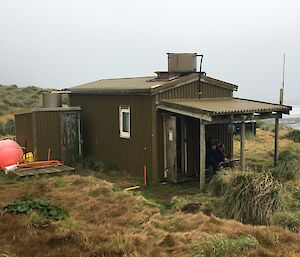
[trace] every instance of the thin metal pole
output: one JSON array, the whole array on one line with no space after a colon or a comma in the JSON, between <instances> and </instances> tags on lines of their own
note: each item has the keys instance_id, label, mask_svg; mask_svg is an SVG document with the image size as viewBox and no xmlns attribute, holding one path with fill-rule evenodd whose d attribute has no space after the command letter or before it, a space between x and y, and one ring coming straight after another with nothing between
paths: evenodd
<instances>
[{"instance_id":1,"label":"thin metal pole","mask_svg":"<svg viewBox=\"0 0 300 257\"><path fill-rule=\"evenodd\" d=\"M274 144L275 142L274 149L274 167L276 167L278 162L279 152L279 118L275 118L275 139Z\"/></svg>"},{"instance_id":2,"label":"thin metal pole","mask_svg":"<svg viewBox=\"0 0 300 257\"><path fill-rule=\"evenodd\" d=\"M199 146L199 169L200 187L200 191L203 192L205 191L205 167L206 153L205 134L205 124L203 120L201 118L200 120L199 139L200 139Z\"/></svg>"},{"instance_id":3,"label":"thin metal pole","mask_svg":"<svg viewBox=\"0 0 300 257\"><path fill-rule=\"evenodd\" d=\"M198 93L198 98L200 98L201 92L201 81L202 71L202 67L203 55L196 55L200 57L200 61L199 74L199 78Z\"/></svg>"}]
</instances>

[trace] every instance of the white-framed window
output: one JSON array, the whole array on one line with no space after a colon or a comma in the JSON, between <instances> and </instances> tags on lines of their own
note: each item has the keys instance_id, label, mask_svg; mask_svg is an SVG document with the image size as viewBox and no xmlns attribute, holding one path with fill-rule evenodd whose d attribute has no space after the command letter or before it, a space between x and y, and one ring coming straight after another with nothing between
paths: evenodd
<instances>
[{"instance_id":1,"label":"white-framed window","mask_svg":"<svg viewBox=\"0 0 300 257\"><path fill-rule=\"evenodd\" d=\"M119 119L120 137L123 138L130 138L130 107L128 106L120 106L119 109Z\"/></svg>"}]
</instances>

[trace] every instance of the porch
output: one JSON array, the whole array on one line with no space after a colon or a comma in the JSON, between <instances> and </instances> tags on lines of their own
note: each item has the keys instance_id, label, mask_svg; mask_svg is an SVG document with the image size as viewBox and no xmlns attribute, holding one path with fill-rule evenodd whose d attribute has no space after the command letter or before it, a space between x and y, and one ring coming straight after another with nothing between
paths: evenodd
<instances>
[{"instance_id":1,"label":"porch","mask_svg":"<svg viewBox=\"0 0 300 257\"><path fill-rule=\"evenodd\" d=\"M157 101L157 109L161 114L163 118L163 133L164 177L173 182L177 183L191 175L199 175L200 188L201 192L205 190L206 164L206 146L208 140L215 138L224 143L226 151L233 156L233 135L232 130L233 126L233 122L241 122L240 159L241 170L245 170L245 121L275 118L274 163L275 167L278 159L279 131L279 121L283 113L288 114L292 107L282 105L244 99L234 98L217 98L213 99L196 99L188 100L184 99L166 100Z\"/></svg>"}]
</instances>

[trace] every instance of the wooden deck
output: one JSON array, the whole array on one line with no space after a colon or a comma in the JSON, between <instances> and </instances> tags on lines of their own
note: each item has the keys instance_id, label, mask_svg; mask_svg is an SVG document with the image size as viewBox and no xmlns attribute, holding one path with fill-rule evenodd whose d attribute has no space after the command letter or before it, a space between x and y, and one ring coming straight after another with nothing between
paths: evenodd
<instances>
[{"instance_id":1,"label":"wooden deck","mask_svg":"<svg viewBox=\"0 0 300 257\"><path fill-rule=\"evenodd\" d=\"M16 171L10 171L10 174L17 175L15 176L22 178L20 177L36 176L50 174L55 174L69 172L75 171L75 169L71 167L64 165L60 165L60 166L44 168L35 168L23 171L14 170Z\"/></svg>"}]
</instances>

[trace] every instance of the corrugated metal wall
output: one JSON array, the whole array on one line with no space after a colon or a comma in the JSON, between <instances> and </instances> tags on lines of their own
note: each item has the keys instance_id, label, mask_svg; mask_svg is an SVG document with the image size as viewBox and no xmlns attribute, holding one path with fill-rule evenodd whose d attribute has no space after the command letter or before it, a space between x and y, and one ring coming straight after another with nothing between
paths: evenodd
<instances>
[{"instance_id":1,"label":"corrugated metal wall","mask_svg":"<svg viewBox=\"0 0 300 257\"><path fill-rule=\"evenodd\" d=\"M200 82L196 81L186 85L180 86L158 94L158 99L195 99L199 98L198 94L199 90L199 83ZM232 90L223 88L221 87L206 83L201 82L201 91L200 98L213 98L230 97L234 96Z\"/></svg>"},{"instance_id":2,"label":"corrugated metal wall","mask_svg":"<svg viewBox=\"0 0 300 257\"><path fill-rule=\"evenodd\" d=\"M186 85L181 86L168 90L158 94L157 98L160 99L191 99L198 98L199 84L198 82L193 82Z\"/></svg>"},{"instance_id":3,"label":"corrugated metal wall","mask_svg":"<svg viewBox=\"0 0 300 257\"><path fill-rule=\"evenodd\" d=\"M51 159L55 159L65 161L67 162L62 154L62 144L60 136L61 134L61 125L60 116L62 113L62 111L36 111L29 113L19 114L15 116L16 124L16 139L19 144L24 147L25 147L27 143L27 151L31 151L34 153L36 160L47 160L48 156L48 149L52 150L51 151Z\"/></svg>"},{"instance_id":4,"label":"corrugated metal wall","mask_svg":"<svg viewBox=\"0 0 300 257\"><path fill-rule=\"evenodd\" d=\"M228 89L224 88L214 85L206 83L201 83L201 91L200 98L214 98L229 97L233 97L233 91Z\"/></svg>"},{"instance_id":5,"label":"corrugated metal wall","mask_svg":"<svg viewBox=\"0 0 300 257\"><path fill-rule=\"evenodd\" d=\"M48 112L42 111L44 112L34 112L35 119L36 119L34 135L36 138L36 156L38 160L47 160L48 153L48 149L51 148L51 159L56 159L61 160L60 143L60 122L59 117L60 111L46 111Z\"/></svg>"},{"instance_id":6,"label":"corrugated metal wall","mask_svg":"<svg viewBox=\"0 0 300 257\"><path fill-rule=\"evenodd\" d=\"M27 147L27 151L34 151L33 142L32 120L32 113L25 113L21 114L15 115L16 135L16 140L20 146L24 147L26 146Z\"/></svg>"},{"instance_id":7,"label":"corrugated metal wall","mask_svg":"<svg viewBox=\"0 0 300 257\"><path fill-rule=\"evenodd\" d=\"M153 117L153 109L155 112L155 104L153 100L150 96L110 95L76 94L71 94L70 100L72 106L82 106L82 125L84 138L83 145L84 157L91 156L99 160L106 162L113 162L118 165L121 169L125 169L128 173L139 177L143 177L143 166L146 165L153 179L157 180L157 169L153 170L151 166L156 165L156 157L152 158L153 151L152 146L153 139L156 139L156 133L152 133L153 127L152 121ZM119 106L123 105L130 106L131 139L120 138L119 131Z\"/></svg>"}]
</instances>

